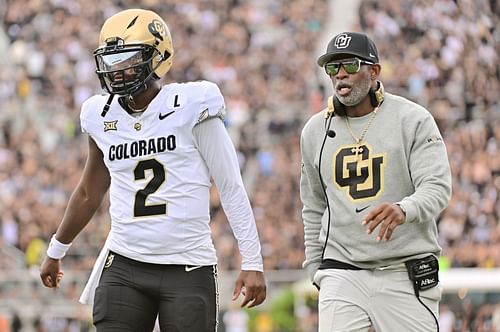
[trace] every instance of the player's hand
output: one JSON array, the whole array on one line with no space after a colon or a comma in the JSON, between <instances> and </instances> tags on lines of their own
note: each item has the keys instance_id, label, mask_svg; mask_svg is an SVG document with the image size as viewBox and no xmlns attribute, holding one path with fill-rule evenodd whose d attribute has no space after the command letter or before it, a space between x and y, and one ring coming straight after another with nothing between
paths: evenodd
<instances>
[{"instance_id":1,"label":"player's hand","mask_svg":"<svg viewBox=\"0 0 500 332\"><path fill-rule=\"evenodd\" d=\"M391 238L395 228L405 222L405 216L403 212L399 206L395 204L391 203L383 203L372 210L368 213L363 221L362 225L367 225L367 233L370 234L380 225L380 228L376 239L378 242L382 240L389 241Z\"/></svg>"},{"instance_id":2,"label":"player's hand","mask_svg":"<svg viewBox=\"0 0 500 332\"><path fill-rule=\"evenodd\" d=\"M64 274L61 270L61 259L53 259L46 256L41 265L40 270L40 275L42 282L46 287L53 288L59 288L62 278Z\"/></svg>"},{"instance_id":3,"label":"player's hand","mask_svg":"<svg viewBox=\"0 0 500 332\"><path fill-rule=\"evenodd\" d=\"M241 271L236 281L235 286L233 293L232 300L234 301L238 298L240 294L243 294L244 298L243 302L241 303L241 307L246 307L251 308L260 304L265 300L266 296L266 285L263 272L257 271Z\"/></svg>"}]
</instances>

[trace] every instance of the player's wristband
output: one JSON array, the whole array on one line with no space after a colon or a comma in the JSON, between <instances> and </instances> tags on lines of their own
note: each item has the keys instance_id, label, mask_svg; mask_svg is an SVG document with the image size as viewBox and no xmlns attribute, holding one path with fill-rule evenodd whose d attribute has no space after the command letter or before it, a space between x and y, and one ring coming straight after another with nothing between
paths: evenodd
<instances>
[{"instance_id":1,"label":"player's wristband","mask_svg":"<svg viewBox=\"0 0 500 332\"><path fill-rule=\"evenodd\" d=\"M60 242L56 239L55 234L54 234L51 239L49 246L46 253L48 257L52 258L53 259L60 259L64 257L69 249L71 247L72 243L66 244L64 244Z\"/></svg>"}]
</instances>

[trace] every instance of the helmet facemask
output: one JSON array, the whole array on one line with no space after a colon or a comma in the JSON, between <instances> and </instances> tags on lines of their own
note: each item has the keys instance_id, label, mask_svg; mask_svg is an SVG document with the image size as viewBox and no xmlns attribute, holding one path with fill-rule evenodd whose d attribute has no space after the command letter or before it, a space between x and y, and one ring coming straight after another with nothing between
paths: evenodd
<instances>
[{"instance_id":1,"label":"helmet facemask","mask_svg":"<svg viewBox=\"0 0 500 332\"><path fill-rule=\"evenodd\" d=\"M96 63L96 72L101 82L101 86L111 94L116 94L121 96L134 94L142 88L149 79L159 79L155 73L156 68L162 63L163 57L158 50L151 46L142 44L129 44L123 47L123 43L120 39L111 41L104 47L99 48L94 52L94 56ZM153 69L153 58L160 61L156 61L157 65Z\"/></svg>"}]
</instances>

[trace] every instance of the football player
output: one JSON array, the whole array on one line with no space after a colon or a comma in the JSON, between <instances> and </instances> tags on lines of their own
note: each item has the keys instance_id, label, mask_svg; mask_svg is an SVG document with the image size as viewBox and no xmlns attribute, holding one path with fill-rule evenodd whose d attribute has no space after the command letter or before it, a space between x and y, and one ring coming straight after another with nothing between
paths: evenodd
<instances>
[{"instance_id":1,"label":"football player","mask_svg":"<svg viewBox=\"0 0 500 332\"><path fill-rule=\"evenodd\" d=\"M81 127L88 135L89 149L87 161L80 181L70 198L65 214L49 245L40 273L43 284L51 288L59 287L62 276L61 261L75 238L88 223L109 188L110 202L111 230L98 258L80 301L93 304L93 320L98 332L120 331L151 332L158 315L161 331L216 331L218 322L217 261L209 225L209 190L212 177L219 191L223 207L238 243L242 259L240 272L233 291L233 301L243 294L242 307L253 307L262 303L267 295L260 244L253 214L241 177L236 152L223 123L225 103L217 85L207 81L161 85L159 80L171 69L174 52L170 32L162 18L152 11L136 9L122 11L107 19L100 32L99 46L94 53L98 77L107 94L93 96L83 103L81 113Z\"/></svg>"}]
</instances>

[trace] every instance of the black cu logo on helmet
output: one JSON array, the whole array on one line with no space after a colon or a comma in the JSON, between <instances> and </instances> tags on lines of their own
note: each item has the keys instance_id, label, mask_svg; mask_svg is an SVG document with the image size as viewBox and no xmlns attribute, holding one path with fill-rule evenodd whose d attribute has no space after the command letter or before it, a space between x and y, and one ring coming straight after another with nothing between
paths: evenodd
<instances>
[{"instance_id":1,"label":"black cu logo on helmet","mask_svg":"<svg viewBox=\"0 0 500 332\"><path fill-rule=\"evenodd\" d=\"M164 25L161 21L157 20L153 20L148 26L148 29L154 37L162 41L165 39L163 38L166 34L166 29Z\"/></svg>"},{"instance_id":2,"label":"black cu logo on helmet","mask_svg":"<svg viewBox=\"0 0 500 332\"><path fill-rule=\"evenodd\" d=\"M366 145L358 146L357 145L343 148L339 150L335 157L334 179L338 186L347 189L347 193L351 199L356 200L375 197L382 191L384 184L384 174L383 170L385 154L375 155L371 156L369 147ZM363 151L357 156L356 149Z\"/></svg>"},{"instance_id":3,"label":"black cu logo on helmet","mask_svg":"<svg viewBox=\"0 0 500 332\"><path fill-rule=\"evenodd\" d=\"M346 48L349 46L351 39L351 37L344 33L337 36L337 37L335 40L335 44L334 44L337 49L341 49Z\"/></svg>"}]
</instances>

